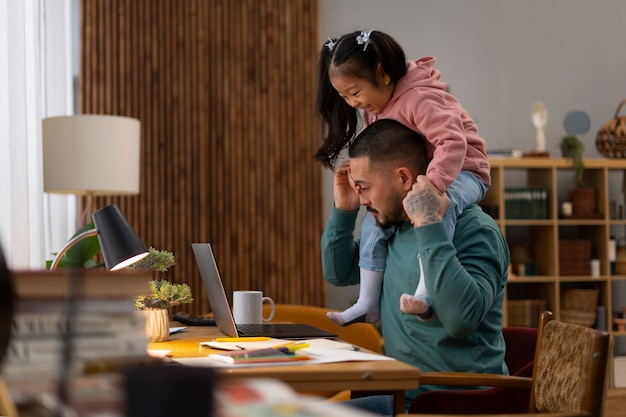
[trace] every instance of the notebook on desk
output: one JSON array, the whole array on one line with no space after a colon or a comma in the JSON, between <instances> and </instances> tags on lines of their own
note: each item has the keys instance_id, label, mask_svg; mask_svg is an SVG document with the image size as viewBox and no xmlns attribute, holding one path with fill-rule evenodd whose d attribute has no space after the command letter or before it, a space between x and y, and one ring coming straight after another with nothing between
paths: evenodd
<instances>
[{"instance_id":1,"label":"notebook on desk","mask_svg":"<svg viewBox=\"0 0 626 417\"><path fill-rule=\"evenodd\" d=\"M236 324L232 312L222 281L211 245L207 243L191 243L197 265L201 276L218 329L230 337L245 337L266 336L276 338L292 339L311 338L337 338L336 334L305 324L278 323L248 324Z\"/></svg>"}]
</instances>

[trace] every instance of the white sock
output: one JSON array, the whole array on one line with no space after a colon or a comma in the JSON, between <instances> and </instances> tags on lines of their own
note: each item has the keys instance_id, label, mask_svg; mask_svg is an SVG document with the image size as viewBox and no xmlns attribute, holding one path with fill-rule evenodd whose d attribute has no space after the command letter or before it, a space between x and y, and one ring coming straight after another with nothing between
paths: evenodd
<instances>
[{"instance_id":1,"label":"white sock","mask_svg":"<svg viewBox=\"0 0 626 417\"><path fill-rule=\"evenodd\" d=\"M425 285L425 280L421 258L418 258L420 271L420 280L418 286L414 295L402 294L400 298L400 307L401 311L407 314L416 314L421 321L430 321L433 317L433 311L431 307L429 297Z\"/></svg>"},{"instance_id":2,"label":"white sock","mask_svg":"<svg viewBox=\"0 0 626 417\"><path fill-rule=\"evenodd\" d=\"M380 317L380 298L382 287L384 272L373 271L364 269L360 269L360 284L359 297L357 303L340 313L335 312L328 313L328 317L332 319L337 324L342 326L350 324L355 321L360 322L376 322Z\"/></svg>"},{"instance_id":3,"label":"white sock","mask_svg":"<svg viewBox=\"0 0 626 417\"><path fill-rule=\"evenodd\" d=\"M425 280L421 258L419 258L420 275L420 279L416 290L413 296L418 299L423 301L430 306L430 301L429 297L428 292L425 285Z\"/></svg>"}]
</instances>

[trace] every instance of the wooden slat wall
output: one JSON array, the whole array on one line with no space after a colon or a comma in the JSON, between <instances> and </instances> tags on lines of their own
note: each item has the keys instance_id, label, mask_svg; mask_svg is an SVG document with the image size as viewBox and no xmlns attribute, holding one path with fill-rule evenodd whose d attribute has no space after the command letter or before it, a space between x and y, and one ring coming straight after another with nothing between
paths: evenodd
<instances>
[{"instance_id":1,"label":"wooden slat wall","mask_svg":"<svg viewBox=\"0 0 626 417\"><path fill-rule=\"evenodd\" d=\"M321 272L319 242L322 229L321 167L311 159L319 143L319 124L313 110L319 42L318 0L81 0L81 22L80 112L131 116L142 120L142 143L141 191L139 196L95 199L95 208L116 202L147 245L173 251L179 263L164 276L171 281L189 283L197 301L184 308L194 314L210 311L190 247L191 242L212 242L229 296L237 289L260 289L280 303L325 304L325 287Z\"/></svg>"}]
</instances>

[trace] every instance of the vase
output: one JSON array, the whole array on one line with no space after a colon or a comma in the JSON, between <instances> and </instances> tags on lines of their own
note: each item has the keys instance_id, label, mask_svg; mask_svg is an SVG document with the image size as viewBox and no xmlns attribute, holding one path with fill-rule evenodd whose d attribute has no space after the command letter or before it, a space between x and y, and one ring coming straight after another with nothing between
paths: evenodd
<instances>
[{"instance_id":1,"label":"vase","mask_svg":"<svg viewBox=\"0 0 626 417\"><path fill-rule=\"evenodd\" d=\"M595 215L597 210L596 195L596 188L586 187L584 188L577 188L571 191L570 197L573 209L573 214L578 218L593 218Z\"/></svg>"},{"instance_id":2,"label":"vase","mask_svg":"<svg viewBox=\"0 0 626 417\"><path fill-rule=\"evenodd\" d=\"M162 342L167 340L169 336L169 317L167 309L146 309L148 310L143 310L146 318L145 329L149 342Z\"/></svg>"}]
</instances>

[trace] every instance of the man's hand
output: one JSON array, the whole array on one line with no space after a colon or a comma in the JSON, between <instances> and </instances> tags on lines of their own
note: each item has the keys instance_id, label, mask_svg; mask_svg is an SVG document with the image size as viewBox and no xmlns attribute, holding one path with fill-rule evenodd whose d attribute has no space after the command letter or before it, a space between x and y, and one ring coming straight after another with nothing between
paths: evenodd
<instances>
[{"instance_id":1,"label":"man's hand","mask_svg":"<svg viewBox=\"0 0 626 417\"><path fill-rule=\"evenodd\" d=\"M333 190L335 206L338 209L346 211L354 211L359 209L360 205L360 199L350 179L349 161L345 161L335 170L334 185L334 190Z\"/></svg>"},{"instance_id":2,"label":"man's hand","mask_svg":"<svg viewBox=\"0 0 626 417\"><path fill-rule=\"evenodd\" d=\"M416 227L441 221L449 205L449 200L446 194L440 192L435 188L425 175L419 175L417 179L403 201L404 209L412 224Z\"/></svg>"}]
</instances>

